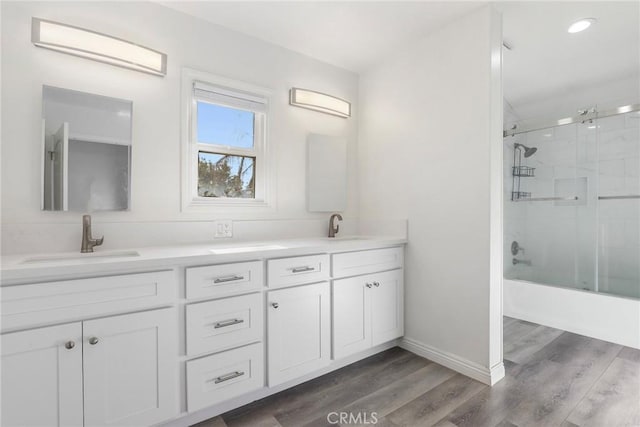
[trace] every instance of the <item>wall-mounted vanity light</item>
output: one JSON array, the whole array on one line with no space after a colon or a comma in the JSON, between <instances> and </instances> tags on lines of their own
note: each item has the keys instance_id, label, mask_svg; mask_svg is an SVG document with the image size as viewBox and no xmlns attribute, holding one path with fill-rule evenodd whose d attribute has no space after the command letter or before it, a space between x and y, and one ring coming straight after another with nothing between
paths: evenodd
<instances>
[{"instance_id":1,"label":"wall-mounted vanity light","mask_svg":"<svg viewBox=\"0 0 640 427\"><path fill-rule=\"evenodd\" d=\"M346 118L351 116L351 104L345 100L322 93L310 90L298 88L292 88L290 91L290 105L296 106L313 110Z\"/></svg>"},{"instance_id":2,"label":"wall-mounted vanity light","mask_svg":"<svg viewBox=\"0 0 640 427\"><path fill-rule=\"evenodd\" d=\"M157 51L135 44L131 42L77 27L32 17L32 42L37 46L59 51L65 53L135 70L162 76L166 74L167 55Z\"/></svg>"}]
</instances>

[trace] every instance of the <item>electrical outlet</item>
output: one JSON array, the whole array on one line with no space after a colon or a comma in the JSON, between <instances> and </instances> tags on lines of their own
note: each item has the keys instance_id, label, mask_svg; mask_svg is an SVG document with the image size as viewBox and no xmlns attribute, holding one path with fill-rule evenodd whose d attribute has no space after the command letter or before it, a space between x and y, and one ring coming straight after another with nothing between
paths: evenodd
<instances>
[{"instance_id":1,"label":"electrical outlet","mask_svg":"<svg viewBox=\"0 0 640 427\"><path fill-rule=\"evenodd\" d=\"M214 238L231 238L233 235L233 227L232 220L218 220L214 222L215 229L215 233Z\"/></svg>"}]
</instances>

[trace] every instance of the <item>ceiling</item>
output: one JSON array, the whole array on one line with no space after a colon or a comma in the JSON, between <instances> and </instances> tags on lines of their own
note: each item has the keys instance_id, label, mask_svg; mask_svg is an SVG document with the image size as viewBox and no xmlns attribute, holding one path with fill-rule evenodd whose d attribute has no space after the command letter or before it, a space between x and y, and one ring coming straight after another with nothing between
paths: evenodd
<instances>
[{"instance_id":1,"label":"ceiling","mask_svg":"<svg viewBox=\"0 0 640 427\"><path fill-rule=\"evenodd\" d=\"M611 83L625 81L638 81L640 69L640 2L603 1L599 2L504 2L496 4L503 14L503 39L513 46L512 50L504 49L503 78L505 99L517 110L519 106L540 103L542 99L579 98L576 93L590 91L595 87L602 87L610 92ZM571 23L586 17L596 18L597 22L588 29L580 33L570 34L566 31ZM629 90L638 91L638 84L632 84ZM576 110L583 105L575 105Z\"/></svg>"},{"instance_id":2,"label":"ceiling","mask_svg":"<svg viewBox=\"0 0 640 427\"><path fill-rule=\"evenodd\" d=\"M429 1L352 1L348 2L328 1L175 1L171 2L161 1L163 5L239 32L244 33L357 73L361 73L398 48L445 25L457 17L482 6L485 2Z\"/></svg>"},{"instance_id":3,"label":"ceiling","mask_svg":"<svg viewBox=\"0 0 640 427\"><path fill-rule=\"evenodd\" d=\"M508 1L494 3L503 14L503 38L513 46L512 50L504 50L504 98L514 107L546 102L536 114L557 114L552 109L555 100L562 96L566 105L582 102L571 98L582 89L599 85L606 89L608 82L640 79L640 1L604 1L594 2L574 1ZM302 1L159 1L162 5L225 27L272 43L357 73L362 73L399 48L486 4L479 1ZM566 31L570 24L584 17L597 18L597 23L583 33L570 34ZM532 115L531 108L524 115Z\"/></svg>"}]
</instances>

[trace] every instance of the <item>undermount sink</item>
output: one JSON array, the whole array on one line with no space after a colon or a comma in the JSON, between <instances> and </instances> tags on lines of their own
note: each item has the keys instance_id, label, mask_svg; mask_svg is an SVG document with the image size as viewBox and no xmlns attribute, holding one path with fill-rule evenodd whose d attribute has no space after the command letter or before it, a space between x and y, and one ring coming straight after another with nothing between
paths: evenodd
<instances>
[{"instance_id":1,"label":"undermount sink","mask_svg":"<svg viewBox=\"0 0 640 427\"><path fill-rule=\"evenodd\" d=\"M343 237L337 236L335 237L326 237L325 240L332 241L342 241L361 240L366 240L369 238L365 236L345 236Z\"/></svg>"},{"instance_id":2,"label":"undermount sink","mask_svg":"<svg viewBox=\"0 0 640 427\"><path fill-rule=\"evenodd\" d=\"M228 247L216 249L210 249L210 252L217 254L232 254L250 252L260 251L267 250L271 250L286 249L286 246L278 245L258 245L256 246L246 246Z\"/></svg>"},{"instance_id":3,"label":"undermount sink","mask_svg":"<svg viewBox=\"0 0 640 427\"><path fill-rule=\"evenodd\" d=\"M137 257L141 255L136 251L112 251L108 252L98 252L79 254L53 255L41 256L26 258L19 263L22 264L28 264L45 263L71 261L74 262L80 261L81 262L92 262L103 259L124 258Z\"/></svg>"}]
</instances>

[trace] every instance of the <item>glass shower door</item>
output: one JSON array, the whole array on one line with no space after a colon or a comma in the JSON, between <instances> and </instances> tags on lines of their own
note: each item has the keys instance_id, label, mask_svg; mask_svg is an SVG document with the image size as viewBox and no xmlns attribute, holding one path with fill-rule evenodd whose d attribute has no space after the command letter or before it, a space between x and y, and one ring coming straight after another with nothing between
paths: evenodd
<instances>
[{"instance_id":1,"label":"glass shower door","mask_svg":"<svg viewBox=\"0 0 640 427\"><path fill-rule=\"evenodd\" d=\"M504 196L511 196L505 207L505 277L576 289L595 290L596 273L595 264L596 250L596 236L595 232L596 214L595 207L596 189L589 190L589 184L596 181L595 170L595 133L588 128L589 124L574 123L529 131L505 138L505 169L505 182L511 191ZM515 177L506 175L515 173L520 159L523 167L531 169L531 176ZM514 254L510 250L514 240L526 250ZM527 148L530 155L526 158Z\"/></svg>"},{"instance_id":2,"label":"glass shower door","mask_svg":"<svg viewBox=\"0 0 640 427\"><path fill-rule=\"evenodd\" d=\"M597 253L597 291L625 297L640 298L640 119L640 112L629 112L597 120L597 144L598 198L597 213L598 219L597 228L598 232Z\"/></svg>"},{"instance_id":3,"label":"glass shower door","mask_svg":"<svg viewBox=\"0 0 640 427\"><path fill-rule=\"evenodd\" d=\"M505 278L634 298L640 298L640 113L637 105L599 113L593 108L583 110L569 123L518 132L504 138L505 177L505 207L504 250Z\"/></svg>"}]
</instances>

